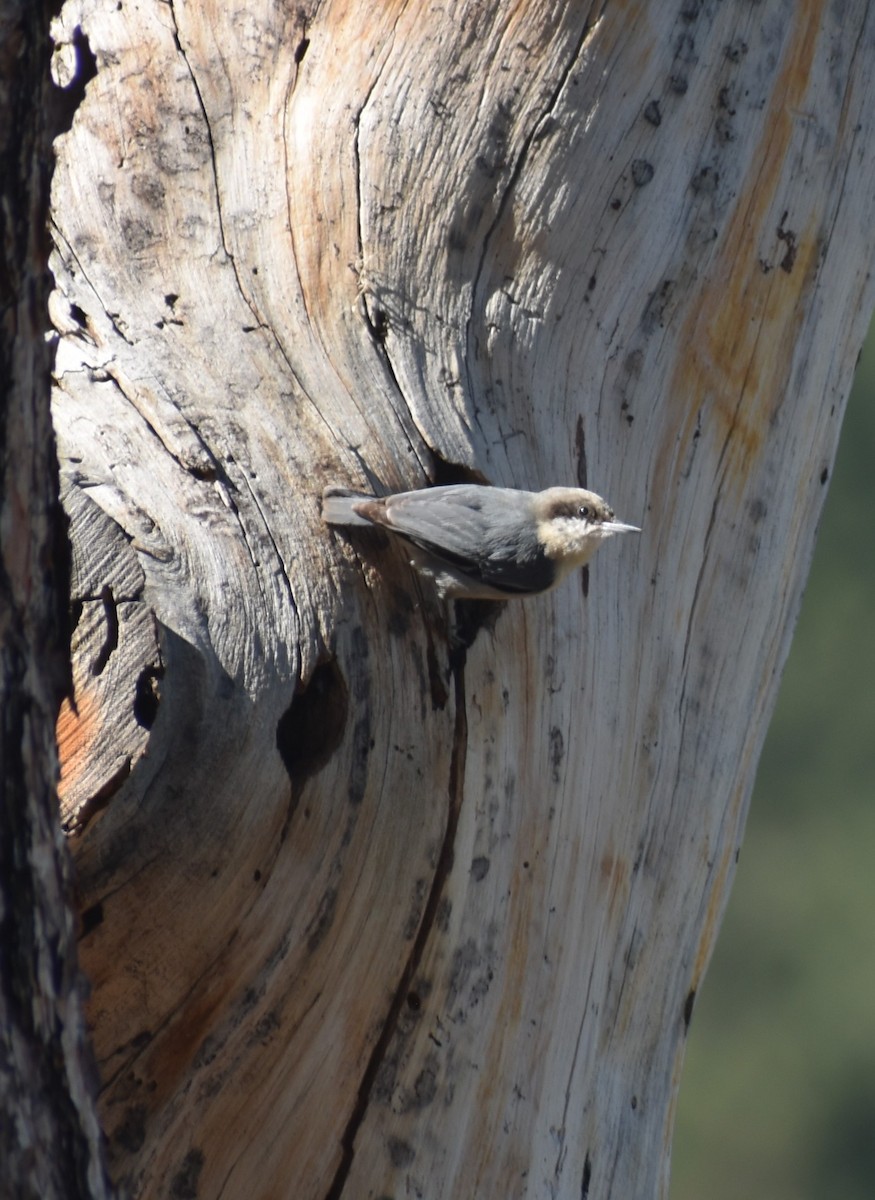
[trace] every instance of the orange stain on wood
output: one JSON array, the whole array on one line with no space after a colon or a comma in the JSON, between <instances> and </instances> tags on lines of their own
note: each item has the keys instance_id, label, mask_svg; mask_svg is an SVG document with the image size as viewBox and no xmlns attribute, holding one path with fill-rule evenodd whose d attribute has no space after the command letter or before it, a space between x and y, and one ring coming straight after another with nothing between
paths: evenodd
<instances>
[{"instance_id":1,"label":"orange stain on wood","mask_svg":"<svg viewBox=\"0 0 875 1200\"><path fill-rule=\"evenodd\" d=\"M690 988L698 991L716 941L729 891L729 876L735 865L736 855L736 848L733 842L728 842L716 868L715 876L709 887L708 896L708 904L699 940L690 980Z\"/></svg>"},{"instance_id":2,"label":"orange stain on wood","mask_svg":"<svg viewBox=\"0 0 875 1200\"><path fill-rule=\"evenodd\" d=\"M779 75L772 86L770 107L763 119L761 138L745 181L704 288L692 302L678 343L690 349L679 361L670 385L670 395L680 397L686 408L679 433L682 452L691 444L700 414L717 423L711 434L726 447L725 472L743 485L762 448L787 386L799 328L805 309L798 299L814 281L818 256L817 215L810 215L804 228L796 227L792 210L786 213L771 230L780 190L785 187L788 151L808 85L819 32L815 5L808 3L809 17L800 16L791 23L796 35L786 50ZM769 246L769 262L757 248Z\"/></svg>"},{"instance_id":3,"label":"orange stain on wood","mask_svg":"<svg viewBox=\"0 0 875 1200\"><path fill-rule=\"evenodd\" d=\"M608 895L608 909L612 920L622 915L628 903L630 867L627 859L615 855L609 847L602 856L599 864L600 876Z\"/></svg>"},{"instance_id":4,"label":"orange stain on wood","mask_svg":"<svg viewBox=\"0 0 875 1200\"><path fill-rule=\"evenodd\" d=\"M56 737L60 766L60 776L58 792L62 806L65 797L80 779L87 767L89 749L93 746L98 725L98 710L94 697L85 692L80 698L75 708L69 697L63 700L56 723Z\"/></svg>"}]
</instances>

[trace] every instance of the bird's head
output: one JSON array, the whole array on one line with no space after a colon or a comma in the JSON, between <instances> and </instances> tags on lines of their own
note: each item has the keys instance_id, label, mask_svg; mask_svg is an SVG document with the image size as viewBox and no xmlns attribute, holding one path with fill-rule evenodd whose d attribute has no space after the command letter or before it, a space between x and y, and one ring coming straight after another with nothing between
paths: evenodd
<instances>
[{"instance_id":1,"label":"bird's head","mask_svg":"<svg viewBox=\"0 0 875 1200\"><path fill-rule=\"evenodd\" d=\"M611 507L597 494L583 489L555 487L536 494L534 505L539 539L548 557L554 561L557 571L562 574L585 564L602 542L615 533L640 531L637 527L616 521Z\"/></svg>"}]
</instances>

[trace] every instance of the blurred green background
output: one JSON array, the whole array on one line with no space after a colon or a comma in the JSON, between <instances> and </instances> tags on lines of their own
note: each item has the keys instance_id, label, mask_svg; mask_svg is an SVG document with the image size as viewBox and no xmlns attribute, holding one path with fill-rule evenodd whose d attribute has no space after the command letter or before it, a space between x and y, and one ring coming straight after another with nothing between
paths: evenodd
<instances>
[{"instance_id":1,"label":"blurred green background","mask_svg":"<svg viewBox=\"0 0 875 1200\"><path fill-rule=\"evenodd\" d=\"M804 602L758 774L734 887L715 953L695 1008L683 1072L672 1165L671 1200L872 1200L875 1195L875 486L875 323L857 371Z\"/></svg>"}]
</instances>

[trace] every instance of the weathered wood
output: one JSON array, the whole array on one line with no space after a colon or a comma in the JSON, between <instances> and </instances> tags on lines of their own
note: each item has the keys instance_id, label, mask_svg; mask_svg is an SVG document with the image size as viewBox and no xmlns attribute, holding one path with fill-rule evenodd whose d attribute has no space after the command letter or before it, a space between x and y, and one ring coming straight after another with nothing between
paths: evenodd
<instances>
[{"instance_id":1,"label":"weathered wood","mask_svg":"<svg viewBox=\"0 0 875 1200\"><path fill-rule=\"evenodd\" d=\"M115 1175L141 1194L454 1197L663 1196L684 1036L731 881L752 779L806 573L853 367L873 304L875 13L868 4L650 5L419 5L141 4L85 0L64 10L67 29L81 21L99 68L61 153L54 200L59 347L56 422L67 481L110 517L98 538L82 506L74 527L94 598L113 585L103 537L122 535L145 577L131 601L154 614L158 645L123 661L100 692L101 762L131 761L95 823L87 806L75 838L104 1116ZM550 595L501 610L461 656L449 651L441 614L398 555L378 539L331 534L319 521L318 494L329 481L390 491L474 472L503 485L588 484L645 533L602 550L588 575ZM141 671L161 672L148 723L137 722L132 699Z\"/></svg>"},{"instance_id":2,"label":"weathered wood","mask_svg":"<svg viewBox=\"0 0 875 1200\"><path fill-rule=\"evenodd\" d=\"M146 577L127 538L84 491L69 486L64 498L72 526L77 530L70 592L75 622L72 638L73 689L63 703L57 724L58 751L65 768L59 787L62 823L68 832L82 827L99 814L130 773L148 744L148 731L158 706L158 683L163 672L153 611L142 596Z\"/></svg>"}]
</instances>

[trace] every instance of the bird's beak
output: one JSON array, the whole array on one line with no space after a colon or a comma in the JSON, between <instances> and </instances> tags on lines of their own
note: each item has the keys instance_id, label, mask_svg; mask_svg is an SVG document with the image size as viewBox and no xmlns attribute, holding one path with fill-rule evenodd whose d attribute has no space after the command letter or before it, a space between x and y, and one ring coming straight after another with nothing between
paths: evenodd
<instances>
[{"instance_id":1,"label":"bird's beak","mask_svg":"<svg viewBox=\"0 0 875 1200\"><path fill-rule=\"evenodd\" d=\"M604 535L608 535L623 532L641 532L641 528L627 524L613 521L602 523L600 527Z\"/></svg>"}]
</instances>

